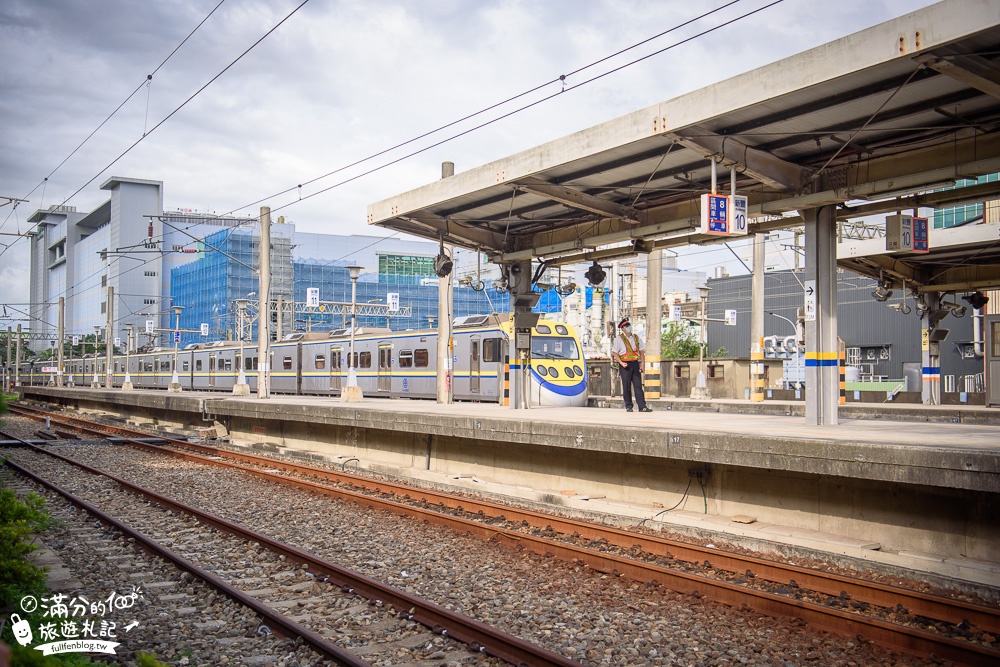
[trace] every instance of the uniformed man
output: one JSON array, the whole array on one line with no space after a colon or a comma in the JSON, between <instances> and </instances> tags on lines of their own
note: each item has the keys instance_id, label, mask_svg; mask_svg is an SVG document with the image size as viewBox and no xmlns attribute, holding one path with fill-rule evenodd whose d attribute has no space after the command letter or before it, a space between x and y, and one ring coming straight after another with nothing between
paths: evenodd
<instances>
[{"instance_id":1,"label":"uniformed man","mask_svg":"<svg viewBox=\"0 0 1000 667\"><path fill-rule=\"evenodd\" d=\"M612 345L612 356L620 367L625 408L627 412L633 412L633 387L640 412L653 412L646 404L642 382L642 374L644 366L644 342L633 332L628 318L623 318L619 324L619 335L616 336Z\"/></svg>"}]
</instances>

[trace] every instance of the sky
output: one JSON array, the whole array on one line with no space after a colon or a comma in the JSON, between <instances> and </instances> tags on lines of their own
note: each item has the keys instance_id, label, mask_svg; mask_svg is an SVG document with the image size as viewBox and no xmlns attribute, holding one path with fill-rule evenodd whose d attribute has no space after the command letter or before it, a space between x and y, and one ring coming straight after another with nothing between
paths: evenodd
<instances>
[{"instance_id":1,"label":"sky","mask_svg":"<svg viewBox=\"0 0 1000 667\"><path fill-rule=\"evenodd\" d=\"M98 186L111 176L163 181L164 208L256 216L264 204L305 232L386 235L387 231L366 225L366 205L439 179L442 161L453 161L457 173L664 101L932 4L931 0L780 0L707 0L306 0L4 0L0 5L0 196L28 199L24 204L0 206L0 233L26 232L32 212L59 203L88 213L109 198ZM28 302L28 244L14 236L0 235L0 305ZM707 272L725 263L733 274L745 272L729 251L694 247L680 251L679 268ZM478 129L471 129L559 91L564 73L567 87L674 44L671 49ZM569 73L717 8L717 12L577 74ZM540 86L538 90L423 139L417 137ZM711 33L678 43L731 20Z\"/></svg>"}]
</instances>

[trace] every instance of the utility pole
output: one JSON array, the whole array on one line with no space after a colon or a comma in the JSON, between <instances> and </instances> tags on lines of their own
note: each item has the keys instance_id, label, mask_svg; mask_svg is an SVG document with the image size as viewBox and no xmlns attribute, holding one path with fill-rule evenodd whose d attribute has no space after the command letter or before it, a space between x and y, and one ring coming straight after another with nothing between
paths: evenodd
<instances>
[{"instance_id":1,"label":"utility pole","mask_svg":"<svg viewBox=\"0 0 1000 667\"><path fill-rule=\"evenodd\" d=\"M6 391L8 388L7 384L11 375L11 353L12 331L11 327L9 324L7 328L6 345L6 354L4 360L4 364L6 372L4 379L5 384L2 390Z\"/></svg>"},{"instance_id":2,"label":"utility pole","mask_svg":"<svg viewBox=\"0 0 1000 667\"><path fill-rule=\"evenodd\" d=\"M645 396L647 400L659 399L661 390L660 370L661 366L662 306L662 249L653 249L647 257L646 296L646 327L644 383Z\"/></svg>"},{"instance_id":3,"label":"utility pole","mask_svg":"<svg viewBox=\"0 0 1000 667\"><path fill-rule=\"evenodd\" d=\"M21 387L20 371L20 367L22 360L22 325L18 323L17 328L16 350L15 371L15 387Z\"/></svg>"},{"instance_id":4,"label":"utility pole","mask_svg":"<svg viewBox=\"0 0 1000 667\"><path fill-rule=\"evenodd\" d=\"M63 387L64 361L64 338L65 330L64 326L65 316L65 297L59 297L58 306L58 343L57 382L57 387Z\"/></svg>"},{"instance_id":5,"label":"utility pole","mask_svg":"<svg viewBox=\"0 0 1000 667\"><path fill-rule=\"evenodd\" d=\"M270 339L270 259L270 208L263 205L260 209L259 275L258 294L259 304L258 327L258 371L257 394L258 399L269 399L270 381L269 347Z\"/></svg>"},{"instance_id":6,"label":"utility pole","mask_svg":"<svg viewBox=\"0 0 1000 667\"><path fill-rule=\"evenodd\" d=\"M106 313L107 314L106 331L106 368L105 389L113 389L113 329L114 317L113 313L114 295L114 287L109 285L108 290ZM61 336L60 339L60 369L62 365L61 360Z\"/></svg>"}]
</instances>

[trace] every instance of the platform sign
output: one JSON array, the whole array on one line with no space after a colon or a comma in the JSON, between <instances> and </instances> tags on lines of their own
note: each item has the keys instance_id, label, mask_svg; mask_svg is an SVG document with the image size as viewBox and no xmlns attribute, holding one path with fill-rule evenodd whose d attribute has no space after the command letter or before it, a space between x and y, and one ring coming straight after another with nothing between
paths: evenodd
<instances>
[{"instance_id":1,"label":"platform sign","mask_svg":"<svg viewBox=\"0 0 1000 667\"><path fill-rule=\"evenodd\" d=\"M736 195L730 196L729 217L729 231L730 235L748 235L748 200L746 196Z\"/></svg>"},{"instance_id":2,"label":"platform sign","mask_svg":"<svg viewBox=\"0 0 1000 667\"><path fill-rule=\"evenodd\" d=\"M913 245L912 250L916 253L929 253L929 227L927 218L913 217L912 220Z\"/></svg>"},{"instance_id":3,"label":"platform sign","mask_svg":"<svg viewBox=\"0 0 1000 667\"><path fill-rule=\"evenodd\" d=\"M737 322L737 310L733 309L731 310L727 309L725 312L725 325L730 326L735 326Z\"/></svg>"},{"instance_id":4,"label":"platform sign","mask_svg":"<svg viewBox=\"0 0 1000 667\"><path fill-rule=\"evenodd\" d=\"M201 323L200 326L200 335L206 337L209 335L209 324L207 323Z\"/></svg>"},{"instance_id":5,"label":"platform sign","mask_svg":"<svg viewBox=\"0 0 1000 667\"><path fill-rule=\"evenodd\" d=\"M121 345L121 338L119 337L115 337L113 341L113 346L116 347L120 347Z\"/></svg>"},{"instance_id":6,"label":"platform sign","mask_svg":"<svg viewBox=\"0 0 1000 667\"><path fill-rule=\"evenodd\" d=\"M702 314L702 306L703 302L699 301L694 302L689 302L678 306L680 314L680 319L693 320L697 320L701 318Z\"/></svg>"},{"instance_id":7,"label":"platform sign","mask_svg":"<svg viewBox=\"0 0 1000 667\"><path fill-rule=\"evenodd\" d=\"M399 308L399 300L400 296L399 293L387 293L387 298L388 310L393 313L398 312Z\"/></svg>"},{"instance_id":8,"label":"platform sign","mask_svg":"<svg viewBox=\"0 0 1000 667\"><path fill-rule=\"evenodd\" d=\"M719 235L729 235L729 197L725 195L702 194L701 199L701 232L706 234Z\"/></svg>"},{"instance_id":9,"label":"platform sign","mask_svg":"<svg viewBox=\"0 0 1000 667\"><path fill-rule=\"evenodd\" d=\"M176 346L180 343L181 336L180 332L174 332L173 335L173 341Z\"/></svg>"},{"instance_id":10,"label":"platform sign","mask_svg":"<svg viewBox=\"0 0 1000 667\"><path fill-rule=\"evenodd\" d=\"M816 321L817 317L817 307L816 280L806 280L804 283L804 321Z\"/></svg>"},{"instance_id":11,"label":"platform sign","mask_svg":"<svg viewBox=\"0 0 1000 667\"><path fill-rule=\"evenodd\" d=\"M57 373L58 371L58 367L54 366L43 366L41 370L43 374L44 373Z\"/></svg>"},{"instance_id":12,"label":"platform sign","mask_svg":"<svg viewBox=\"0 0 1000 667\"><path fill-rule=\"evenodd\" d=\"M145 332L150 334L154 332L155 320L145 320Z\"/></svg>"},{"instance_id":13,"label":"platform sign","mask_svg":"<svg viewBox=\"0 0 1000 667\"><path fill-rule=\"evenodd\" d=\"M319 288L307 288L307 293L306 306L311 308L315 308L319 307Z\"/></svg>"},{"instance_id":14,"label":"platform sign","mask_svg":"<svg viewBox=\"0 0 1000 667\"><path fill-rule=\"evenodd\" d=\"M77 334L76 336L72 336L72 346L77 346L78 344L79 346L80 338Z\"/></svg>"},{"instance_id":15,"label":"platform sign","mask_svg":"<svg viewBox=\"0 0 1000 667\"><path fill-rule=\"evenodd\" d=\"M894 215L886 217L886 251L908 251L913 249L913 237L912 228L913 218L909 215Z\"/></svg>"},{"instance_id":16,"label":"platform sign","mask_svg":"<svg viewBox=\"0 0 1000 667\"><path fill-rule=\"evenodd\" d=\"M678 322L682 319L681 312L681 305L672 305L670 312L669 320L673 322Z\"/></svg>"}]
</instances>

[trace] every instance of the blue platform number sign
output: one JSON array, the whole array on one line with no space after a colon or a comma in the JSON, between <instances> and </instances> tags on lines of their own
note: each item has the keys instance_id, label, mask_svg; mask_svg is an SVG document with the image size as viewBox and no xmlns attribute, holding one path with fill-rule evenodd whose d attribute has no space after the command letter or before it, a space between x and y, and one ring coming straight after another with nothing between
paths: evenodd
<instances>
[{"instance_id":1,"label":"blue platform number sign","mask_svg":"<svg viewBox=\"0 0 1000 667\"><path fill-rule=\"evenodd\" d=\"M928 218L912 217L912 243L913 241L912 251L916 253L929 253L929 231Z\"/></svg>"},{"instance_id":2,"label":"blue platform number sign","mask_svg":"<svg viewBox=\"0 0 1000 667\"><path fill-rule=\"evenodd\" d=\"M702 196L702 233L720 235L729 235L729 198L725 195L718 195L706 194Z\"/></svg>"}]
</instances>

